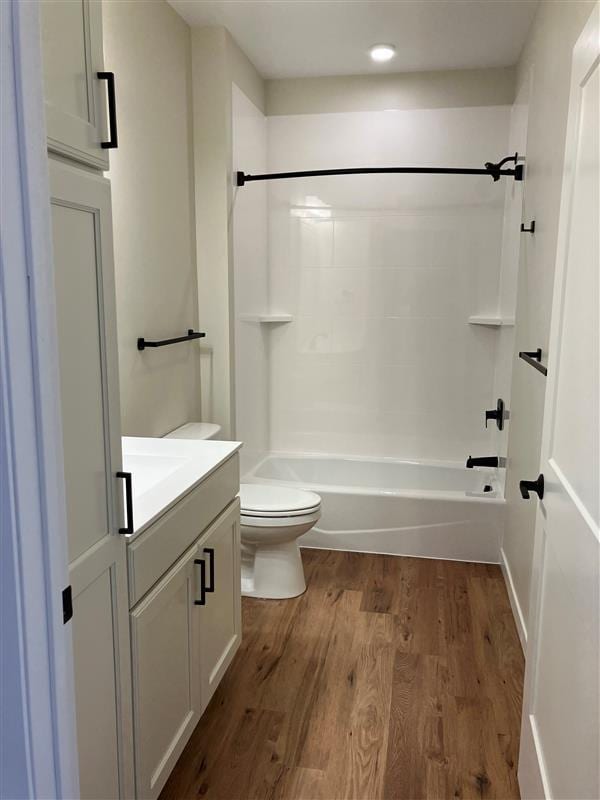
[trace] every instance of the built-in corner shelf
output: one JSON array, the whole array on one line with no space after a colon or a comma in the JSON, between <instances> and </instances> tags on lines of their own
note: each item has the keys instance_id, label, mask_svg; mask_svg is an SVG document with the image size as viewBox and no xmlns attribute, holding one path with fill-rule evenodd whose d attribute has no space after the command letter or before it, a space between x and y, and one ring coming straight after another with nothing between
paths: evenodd
<instances>
[{"instance_id":1,"label":"built-in corner shelf","mask_svg":"<svg viewBox=\"0 0 600 800\"><path fill-rule=\"evenodd\" d=\"M293 321L293 316L290 314L269 314L259 315L258 321L262 323L287 323Z\"/></svg>"},{"instance_id":2,"label":"built-in corner shelf","mask_svg":"<svg viewBox=\"0 0 600 800\"><path fill-rule=\"evenodd\" d=\"M241 315L240 320L247 322L255 322L267 324L275 324L288 323L293 321L293 317L291 314L279 313L266 313L268 314L246 315Z\"/></svg>"},{"instance_id":3,"label":"built-in corner shelf","mask_svg":"<svg viewBox=\"0 0 600 800\"><path fill-rule=\"evenodd\" d=\"M475 315L468 318L468 323L474 325L479 325L491 327L507 327L514 326L515 322L514 318L509 317L491 316Z\"/></svg>"}]
</instances>

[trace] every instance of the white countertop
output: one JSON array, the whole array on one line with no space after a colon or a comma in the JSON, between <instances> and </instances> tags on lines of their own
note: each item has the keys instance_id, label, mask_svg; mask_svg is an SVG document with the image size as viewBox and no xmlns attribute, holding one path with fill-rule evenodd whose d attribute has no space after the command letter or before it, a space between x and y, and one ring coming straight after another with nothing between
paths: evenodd
<instances>
[{"instance_id":1,"label":"white countertop","mask_svg":"<svg viewBox=\"0 0 600 800\"><path fill-rule=\"evenodd\" d=\"M128 536L129 542L148 527L186 494L199 484L242 447L242 443L224 441L130 437L122 437L123 469L132 473L134 533Z\"/></svg>"}]
</instances>

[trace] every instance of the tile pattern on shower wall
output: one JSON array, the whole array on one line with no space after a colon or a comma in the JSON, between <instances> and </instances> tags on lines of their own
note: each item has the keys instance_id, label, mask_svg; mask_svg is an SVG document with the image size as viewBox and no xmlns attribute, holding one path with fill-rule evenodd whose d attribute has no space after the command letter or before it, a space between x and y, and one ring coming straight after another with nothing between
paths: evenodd
<instances>
[{"instance_id":1,"label":"tile pattern on shower wall","mask_svg":"<svg viewBox=\"0 0 600 800\"><path fill-rule=\"evenodd\" d=\"M270 307L294 314L294 322L270 332L271 449L450 460L462 461L470 452L485 454L491 438L481 422L491 399L497 331L467 325L469 315L496 311L502 228L502 190L491 203L488 184L473 188L470 196L443 196L419 188L410 199L396 197L389 183L364 199L360 176L345 180L344 198L335 184L311 181L304 190L275 188L270 194ZM310 132L311 122L304 117L298 120L302 130ZM270 128L270 146L277 132ZM416 157L404 161L424 163Z\"/></svg>"}]
</instances>

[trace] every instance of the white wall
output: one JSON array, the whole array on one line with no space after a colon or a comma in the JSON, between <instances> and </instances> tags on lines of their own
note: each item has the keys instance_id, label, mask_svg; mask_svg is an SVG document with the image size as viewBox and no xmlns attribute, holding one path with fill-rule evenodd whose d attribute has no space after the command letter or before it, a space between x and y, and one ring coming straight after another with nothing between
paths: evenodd
<instances>
[{"instance_id":1,"label":"white wall","mask_svg":"<svg viewBox=\"0 0 600 800\"><path fill-rule=\"evenodd\" d=\"M271 308L294 314L294 322L271 331L271 447L276 450L324 452L451 460L463 463L468 455L492 455L492 433L483 427L483 412L492 402L497 331L468 325L468 316L497 310L504 188L486 177L378 175L306 179L272 183L269 187ZM416 164L471 166L507 155L509 106L491 106L276 116L269 118L269 171L365 165Z\"/></svg>"},{"instance_id":2,"label":"white wall","mask_svg":"<svg viewBox=\"0 0 600 800\"><path fill-rule=\"evenodd\" d=\"M164 0L103 3L104 44L106 68L115 72L116 80L119 148L111 151L110 177L112 186L115 266L119 347L122 429L125 435L159 436L190 420L200 418L199 344L189 343L138 352L136 338L167 338L185 334L188 328L199 326L198 314L194 227L191 92L191 47L189 27Z\"/></svg>"},{"instance_id":3,"label":"white wall","mask_svg":"<svg viewBox=\"0 0 600 800\"><path fill-rule=\"evenodd\" d=\"M235 435L245 443L240 457L242 474L253 467L266 454L269 444L268 349L268 332L255 317L268 311L267 188L265 183L256 183L235 191L233 201L233 237L235 328ZM235 84L232 93L232 134L233 168L260 174L266 170L267 129L265 116Z\"/></svg>"},{"instance_id":4,"label":"white wall","mask_svg":"<svg viewBox=\"0 0 600 800\"><path fill-rule=\"evenodd\" d=\"M307 78L275 79L266 81L266 108L268 116L296 114L311 114L356 111L380 111L390 109L456 108L511 104L514 98L515 67L475 69L395 73Z\"/></svg>"},{"instance_id":5,"label":"white wall","mask_svg":"<svg viewBox=\"0 0 600 800\"><path fill-rule=\"evenodd\" d=\"M202 419L221 423L224 437L235 436L235 415L233 273L233 178L232 155L232 87L234 82L259 109L264 110L264 82L224 27L203 27L192 30L193 109L194 121L194 156L198 282L198 301L201 319L206 326L207 336L202 348L201 374L202 390Z\"/></svg>"},{"instance_id":6,"label":"white wall","mask_svg":"<svg viewBox=\"0 0 600 800\"><path fill-rule=\"evenodd\" d=\"M523 220L536 220L536 233L525 240L523 257L519 273L512 388L511 417L508 446L508 466L506 480L507 518L503 547L505 563L512 577L513 603L518 607L525 634L528 625L536 503L522 501L518 485L520 479L534 479L538 475L546 382L541 374L516 357L519 350L534 350L541 346L546 364L552 298L570 80L572 49L594 4L570 0L564 2L540 3L518 67L518 85L531 80L527 142L527 176L525 182Z\"/></svg>"}]
</instances>

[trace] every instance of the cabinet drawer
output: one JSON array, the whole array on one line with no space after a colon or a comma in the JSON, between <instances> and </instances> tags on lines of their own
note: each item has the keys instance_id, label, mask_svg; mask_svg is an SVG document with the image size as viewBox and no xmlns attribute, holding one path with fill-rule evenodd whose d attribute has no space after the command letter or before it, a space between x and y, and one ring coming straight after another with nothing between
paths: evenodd
<instances>
[{"instance_id":1,"label":"cabinet drawer","mask_svg":"<svg viewBox=\"0 0 600 800\"><path fill-rule=\"evenodd\" d=\"M137 603L165 572L231 502L239 491L239 456L235 454L223 464L211 475L181 500L128 547L129 597L130 608Z\"/></svg>"}]
</instances>

